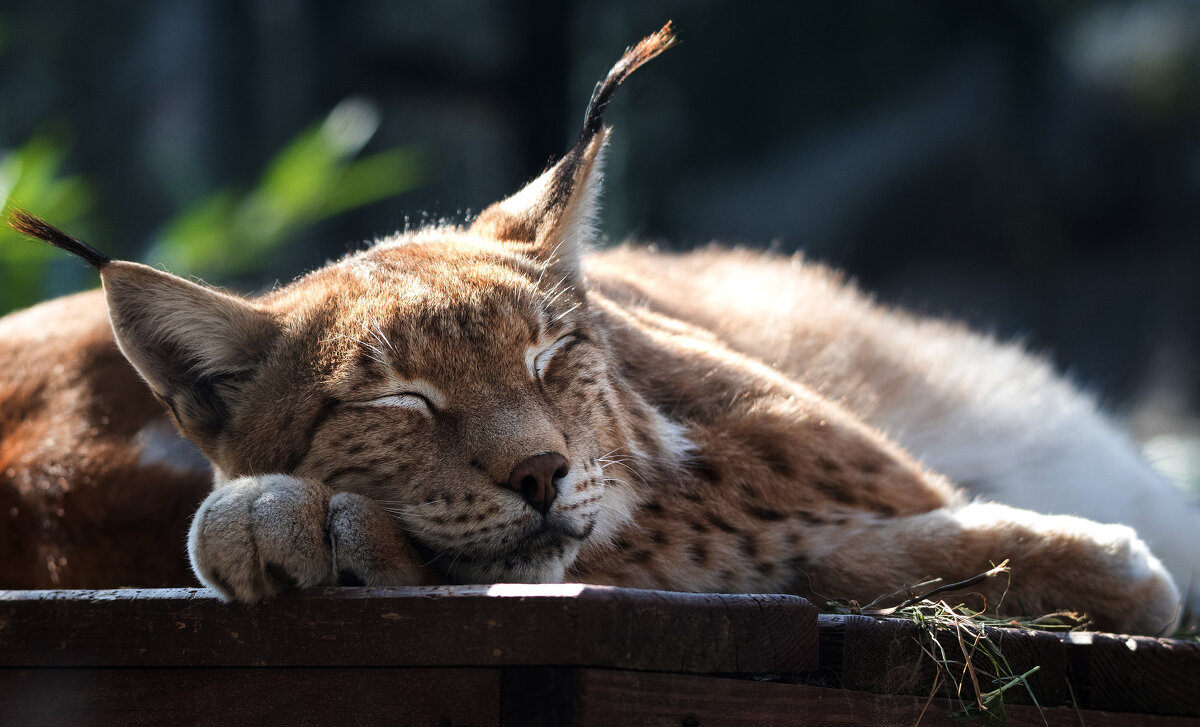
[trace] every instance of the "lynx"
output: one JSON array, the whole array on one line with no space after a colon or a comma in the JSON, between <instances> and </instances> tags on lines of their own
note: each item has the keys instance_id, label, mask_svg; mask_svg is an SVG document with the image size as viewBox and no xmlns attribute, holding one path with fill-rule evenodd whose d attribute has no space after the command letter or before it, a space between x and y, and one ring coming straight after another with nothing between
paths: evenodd
<instances>
[{"instance_id":1,"label":"lynx","mask_svg":"<svg viewBox=\"0 0 1200 727\"><path fill-rule=\"evenodd\" d=\"M29 214L13 212L14 227L84 258L100 270L104 290L36 306L0 322L5 364L0 372L0 496L9 520L0 573L6 586L104 586L179 582L183 534L194 575L227 599L257 601L294 586L567 581L692 591L777 592L867 600L933 576L958 582L1007 559L1011 575L972 586L979 605L1008 612L1087 611L1100 629L1156 634L1174 620L1180 596L1169 574L1131 528L974 500L958 486L998 497L1013 477L1043 492L1080 475L1068 462L1090 452L1108 452L1140 473L1149 472L1085 399L1034 359L957 327L878 307L828 269L801 260L715 247L677 256L631 246L590 253L609 98L630 73L674 43L669 24L626 52L594 92L577 142L563 158L518 193L485 209L469 226L440 225L397 234L258 298L242 298L133 262L114 260ZM1094 473L1099 487L1124 475L1110 469Z\"/></svg>"}]
</instances>

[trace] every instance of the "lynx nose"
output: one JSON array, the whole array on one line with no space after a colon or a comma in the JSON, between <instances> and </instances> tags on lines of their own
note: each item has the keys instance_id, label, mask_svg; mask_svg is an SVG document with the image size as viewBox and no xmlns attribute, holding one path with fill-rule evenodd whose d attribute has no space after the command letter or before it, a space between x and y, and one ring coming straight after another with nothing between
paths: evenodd
<instances>
[{"instance_id":1,"label":"lynx nose","mask_svg":"<svg viewBox=\"0 0 1200 727\"><path fill-rule=\"evenodd\" d=\"M521 495L527 503L542 514L546 513L557 495L555 483L569 472L569 462L562 454L552 452L532 456L517 464L511 472L508 482L509 487Z\"/></svg>"}]
</instances>

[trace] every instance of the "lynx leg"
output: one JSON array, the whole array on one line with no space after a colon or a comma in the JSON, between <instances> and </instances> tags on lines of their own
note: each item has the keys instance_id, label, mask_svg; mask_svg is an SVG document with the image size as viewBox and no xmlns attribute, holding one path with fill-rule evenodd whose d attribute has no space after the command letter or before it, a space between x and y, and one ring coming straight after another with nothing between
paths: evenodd
<instances>
[{"instance_id":1,"label":"lynx leg","mask_svg":"<svg viewBox=\"0 0 1200 727\"><path fill-rule=\"evenodd\" d=\"M334 495L329 502L328 527L334 563L340 585L395 586L422 585L445 583L434 578L432 569L421 567L422 560L410 542L396 531L396 525L379 507L357 494L342 492Z\"/></svg>"},{"instance_id":2,"label":"lynx leg","mask_svg":"<svg viewBox=\"0 0 1200 727\"><path fill-rule=\"evenodd\" d=\"M228 600L255 601L274 595L291 586L307 587L335 583L331 554L325 538L325 518L330 492L322 485L283 475L268 475L259 477L243 477L221 485L208 496L194 516L189 535L189 556L197 577Z\"/></svg>"},{"instance_id":3,"label":"lynx leg","mask_svg":"<svg viewBox=\"0 0 1200 727\"><path fill-rule=\"evenodd\" d=\"M825 551L811 554L813 590L828 596L843 596L869 602L890 582L898 589L937 576L948 582L965 580L1008 558L1012 578L995 577L968 590L985 596L988 608L1008 614L1038 614L1061 610L1085 611L1100 630L1154 635L1168 629L1178 616L1179 594L1169 575L1133 530L1125 526L1101 524L1070 516L1048 516L996 504L974 503L902 518L852 520L833 538L824 539Z\"/></svg>"},{"instance_id":4,"label":"lynx leg","mask_svg":"<svg viewBox=\"0 0 1200 727\"><path fill-rule=\"evenodd\" d=\"M330 585L413 585L430 583L431 570L422 568L417 553L381 510L364 497L347 493L332 494L323 484L283 475L268 475L235 479L216 488L197 510L189 534L189 555L197 577L229 600L254 601L273 596L290 587L308 587Z\"/></svg>"}]
</instances>

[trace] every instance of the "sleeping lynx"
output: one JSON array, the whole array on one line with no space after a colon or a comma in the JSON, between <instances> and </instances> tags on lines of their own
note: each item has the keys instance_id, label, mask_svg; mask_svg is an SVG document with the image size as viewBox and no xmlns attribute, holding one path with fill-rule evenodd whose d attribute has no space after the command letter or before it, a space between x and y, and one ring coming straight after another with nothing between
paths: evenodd
<instances>
[{"instance_id":1,"label":"sleeping lynx","mask_svg":"<svg viewBox=\"0 0 1200 727\"><path fill-rule=\"evenodd\" d=\"M1126 473L1079 458L1104 457L1147 471L1084 399L1038 363L958 328L878 308L827 270L801 261L715 248L675 256L629 247L587 254L607 130L601 118L612 92L633 70L672 44L669 26L628 51L595 91L578 141L564 158L517 194L488 208L468 228L437 226L395 236L257 299L242 299L145 266L109 258L29 215L13 213L16 228L80 255L100 269L115 343L145 382L140 384L115 354L100 300L94 292L46 304L0 321L0 335L13 360L0 371L0 474L17 538L3 542L6 585L105 585L175 579L162 554L175 545L162 531L182 527L201 470L161 423L163 411L209 462L216 485L191 520L188 551L196 575L227 598L254 601L293 586L561 580L685 590L775 591L869 599L931 576L959 581L1007 558L1013 567L1004 610L1085 609L1100 628L1153 634L1173 622L1179 596L1165 570L1131 529L971 500L935 469L999 498L1008 478L1045 492L1090 472L1119 486ZM995 608L1008 584L995 579L975 587Z\"/></svg>"}]
</instances>

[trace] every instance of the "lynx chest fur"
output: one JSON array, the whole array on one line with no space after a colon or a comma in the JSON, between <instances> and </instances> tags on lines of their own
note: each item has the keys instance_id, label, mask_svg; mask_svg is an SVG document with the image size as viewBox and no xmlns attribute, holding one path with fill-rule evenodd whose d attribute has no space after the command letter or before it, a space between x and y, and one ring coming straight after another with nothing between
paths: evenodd
<instances>
[{"instance_id":1,"label":"lynx chest fur","mask_svg":"<svg viewBox=\"0 0 1200 727\"><path fill-rule=\"evenodd\" d=\"M153 268L109 258L35 218L17 213L16 227L85 258L101 270L110 334L96 293L44 305L0 322L21 363L0 381L5 413L0 463L12 509L36 517L5 558L9 585L57 585L94 584L97 551L119 561L159 532L163 553L193 506L187 550L196 576L228 598L254 601L291 586L564 580L685 590L775 591L866 600L931 576L959 581L1009 559L1012 580L978 585L981 604L995 610L1003 597L1029 611L1086 609L1101 627L1154 633L1171 623L1179 595L1160 562L1128 527L968 500L951 481L974 482L981 492L1044 458L1039 442L1011 446L1013 467L998 475L985 458L962 456L964 428L986 437L1023 425L991 404L992 375L1035 403L1057 397L1103 435L1111 431L1085 400L1033 360L957 328L880 309L825 269L801 261L716 249L675 256L631 247L588 254L605 129L601 114L617 84L673 41L666 29L630 50L597 88L578 141L565 157L520 192L488 208L468 227L431 227L390 238L260 298L247 299L191 283ZM151 457L153 432L169 435L166 418L204 457L198 464L182 455ZM207 463L217 487L206 496L195 487ZM55 480L48 469L54 461L73 463ZM61 366L40 367L35 355L52 356ZM126 513L127 529L111 527L116 512ZM108 578L137 578L136 571L117 569ZM176 577L165 564L151 579Z\"/></svg>"}]
</instances>

